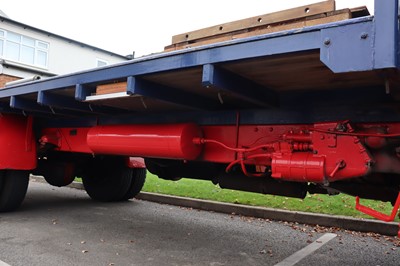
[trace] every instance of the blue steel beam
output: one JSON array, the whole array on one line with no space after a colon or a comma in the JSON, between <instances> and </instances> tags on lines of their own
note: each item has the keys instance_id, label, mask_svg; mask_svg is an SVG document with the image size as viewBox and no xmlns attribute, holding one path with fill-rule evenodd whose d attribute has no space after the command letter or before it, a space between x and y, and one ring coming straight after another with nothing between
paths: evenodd
<instances>
[{"instance_id":1,"label":"blue steel beam","mask_svg":"<svg viewBox=\"0 0 400 266\"><path fill-rule=\"evenodd\" d=\"M138 77L129 77L127 83L127 93L133 95L138 95L160 100L164 102L171 103L178 105L184 106L192 109L205 110L215 110L221 107L217 102L199 95L197 95L173 88L148 81Z\"/></svg>"},{"instance_id":2,"label":"blue steel beam","mask_svg":"<svg viewBox=\"0 0 400 266\"><path fill-rule=\"evenodd\" d=\"M381 122L400 122L399 115L396 109L389 106L382 106L370 107L374 105L345 105L337 104L334 113L331 108L327 106L307 107L301 107L297 106L292 108L276 109L240 110L240 125L251 125L302 124L321 122L341 121L348 120L355 123L364 122L368 123ZM148 114L141 116L128 116L100 117L98 121L99 125L118 124L152 124L195 123L201 125L236 125L238 111L206 112L201 112L173 112L166 113ZM53 121L63 126L74 126L74 120L68 124L64 124L63 120Z\"/></svg>"},{"instance_id":3,"label":"blue steel beam","mask_svg":"<svg viewBox=\"0 0 400 266\"><path fill-rule=\"evenodd\" d=\"M16 96L12 96L10 99L10 107L16 109L20 109L20 110L40 113L55 114L55 112L52 112L50 108L38 105L36 102L21 98L21 97Z\"/></svg>"},{"instance_id":4,"label":"blue steel beam","mask_svg":"<svg viewBox=\"0 0 400 266\"><path fill-rule=\"evenodd\" d=\"M206 87L214 87L217 89L227 91L232 93L249 102L257 105L266 107L271 106L277 106L278 102L278 97L277 93L254 82L250 80L244 78L233 73L211 64L207 64L203 66L202 85Z\"/></svg>"},{"instance_id":5,"label":"blue steel beam","mask_svg":"<svg viewBox=\"0 0 400 266\"><path fill-rule=\"evenodd\" d=\"M75 99L78 101L85 101L87 96L89 96L96 91L95 87L91 86L89 86L78 83L79 84L72 84L75 85Z\"/></svg>"},{"instance_id":6,"label":"blue steel beam","mask_svg":"<svg viewBox=\"0 0 400 266\"><path fill-rule=\"evenodd\" d=\"M375 0L375 14L374 18L375 32L375 56L374 67L377 69L400 67L398 62L399 50L399 17L398 19L399 11L399 0Z\"/></svg>"},{"instance_id":7,"label":"blue steel beam","mask_svg":"<svg viewBox=\"0 0 400 266\"><path fill-rule=\"evenodd\" d=\"M259 125L292 124L309 124L319 122L325 122L349 120L354 123L374 123L378 121L382 123L387 122L399 122L399 115L395 109L387 106L381 106L377 107L353 105L336 105L335 112L332 112L332 108L325 107L313 108L296 107L289 109L240 110L240 121L241 125ZM87 117L80 120L78 118L66 119L48 119L48 117L40 121L47 127L88 127L98 125L133 124L156 124L195 123L199 125L235 125L237 122L238 111L205 112L196 111L194 112L176 112L149 114L141 116L136 115L106 116L95 119L91 117Z\"/></svg>"},{"instance_id":8,"label":"blue steel beam","mask_svg":"<svg viewBox=\"0 0 400 266\"><path fill-rule=\"evenodd\" d=\"M49 107L39 105L37 102L25 99L19 96L13 96L11 97L10 98L10 107L16 109L23 110L21 111L28 112L38 114L42 114L62 116L70 116L74 117L79 116L79 113L68 110L56 109Z\"/></svg>"},{"instance_id":9,"label":"blue steel beam","mask_svg":"<svg viewBox=\"0 0 400 266\"><path fill-rule=\"evenodd\" d=\"M122 111L114 108L99 106L89 104L77 101L75 99L68 97L52 94L50 92L46 92L40 91L37 98L37 103L41 105L52 107L81 112L93 114L114 114L121 113Z\"/></svg>"}]
</instances>

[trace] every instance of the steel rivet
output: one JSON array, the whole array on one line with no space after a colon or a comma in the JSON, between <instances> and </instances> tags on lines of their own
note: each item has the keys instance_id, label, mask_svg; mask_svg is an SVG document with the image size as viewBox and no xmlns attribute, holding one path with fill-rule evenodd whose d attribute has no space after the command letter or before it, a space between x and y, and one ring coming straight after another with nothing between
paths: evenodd
<instances>
[{"instance_id":1,"label":"steel rivet","mask_svg":"<svg viewBox=\"0 0 400 266\"><path fill-rule=\"evenodd\" d=\"M369 34L365 32L363 33L362 33L360 37L362 38L360 39L367 39L369 35L367 35Z\"/></svg>"},{"instance_id":2,"label":"steel rivet","mask_svg":"<svg viewBox=\"0 0 400 266\"><path fill-rule=\"evenodd\" d=\"M324 41L324 44L328 46L329 45L331 44L331 40L328 38L327 37Z\"/></svg>"}]
</instances>

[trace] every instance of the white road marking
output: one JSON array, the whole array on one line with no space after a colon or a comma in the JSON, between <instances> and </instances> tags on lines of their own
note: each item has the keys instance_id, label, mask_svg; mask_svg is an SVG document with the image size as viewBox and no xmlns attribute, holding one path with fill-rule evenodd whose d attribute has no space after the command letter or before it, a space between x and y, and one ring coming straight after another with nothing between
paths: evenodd
<instances>
[{"instance_id":1,"label":"white road marking","mask_svg":"<svg viewBox=\"0 0 400 266\"><path fill-rule=\"evenodd\" d=\"M12 266L8 264L0 260L0 266Z\"/></svg>"},{"instance_id":2,"label":"white road marking","mask_svg":"<svg viewBox=\"0 0 400 266\"><path fill-rule=\"evenodd\" d=\"M298 251L277 264L274 266L292 266L298 263L298 262L317 250L334 238L338 235L330 233L329 233L327 233L309 245Z\"/></svg>"}]
</instances>

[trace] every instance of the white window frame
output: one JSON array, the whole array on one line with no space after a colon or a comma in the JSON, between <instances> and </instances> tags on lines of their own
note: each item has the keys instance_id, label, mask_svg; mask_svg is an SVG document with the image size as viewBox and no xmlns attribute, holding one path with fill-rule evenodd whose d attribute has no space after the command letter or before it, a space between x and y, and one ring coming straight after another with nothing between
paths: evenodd
<instances>
[{"instance_id":1,"label":"white window frame","mask_svg":"<svg viewBox=\"0 0 400 266\"><path fill-rule=\"evenodd\" d=\"M48 65L49 53L50 43L28 36L15 32L4 30L6 29L0 29L3 34L3 36L0 35L0 40L4 41L3 42L3 50L0 51L0 57L9 60L19 63L40 68L44 69L48 69ZM11 59L7 53L7 41L19 45L19 52L18 59ZM33 54L33 64L22 60L21 55L22 47L24 46L29 47L34 49ZM45 60L46 64L45 65L39 64L38 50L46 54ZM8 33L16 34L21 36L20 41L18 42L8 39ZM34 39L34 44L30 45L23 42L24 38ZM43 45L47 46L47 48L44 48Z\"/></svg>"},{"instance_id":2,"label":"white window frame","mask_svg":"<svg viewBox=\"0 0 400 266\"><path fill-rule=\"evenodd\" d=\"M1 37L0 35L0 40L2 40L3 44L2 49L0 51L0 57L3 57L4 50L6 39L5 41L6 31L2 29L0 29L0 33L1 32L3 33Z\"/></svg>"}]
</instances>

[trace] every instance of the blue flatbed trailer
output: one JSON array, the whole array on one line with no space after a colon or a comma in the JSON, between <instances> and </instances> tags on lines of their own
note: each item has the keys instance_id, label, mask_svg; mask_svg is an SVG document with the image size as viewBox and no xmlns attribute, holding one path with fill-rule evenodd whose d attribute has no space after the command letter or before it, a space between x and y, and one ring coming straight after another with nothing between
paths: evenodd
<instances>
[{"instance_id":1,"label":"blue flatbed trailer","mask_svg":"<svg viewBox=\"0 0 400 266\"><path fill-rule=\"evenodd\" d=\"M139 192L144 181L144 165L132 157L144 157L148 170L166 179L176 180L181 177L209 179L223 187L269 194L302 197L307 193L346 193L361 197L393 202L394 208L392 215L386 216L358 204L359 209L383 220L393 220L400 204L399 192L400 188L400 110L399 39L398 0L375 0L375 16L367 16L332 23L290 30L146 56L118 64L7 87L0 90L1 127L7 129L0 132L0 166L2 173L0 183L7 184L31 172L44 175L51 184L59 186L69 184L77 174L83 176L85 187L92 198L105 201L126 200ZM102 85L126 82L126 90L122 92L96 95L96 88ZM0 210L6 211L18 208L26 192L21 192L12 200L0 199ZM0 194L11 188L0 184ZM102 176L103 186L96 180L96 176ZM27 187L23 181L14 187ZM8 160L10 154L20 159ZM105 173L119 177L106 178Z\"/></svg>"}]
</instances>

